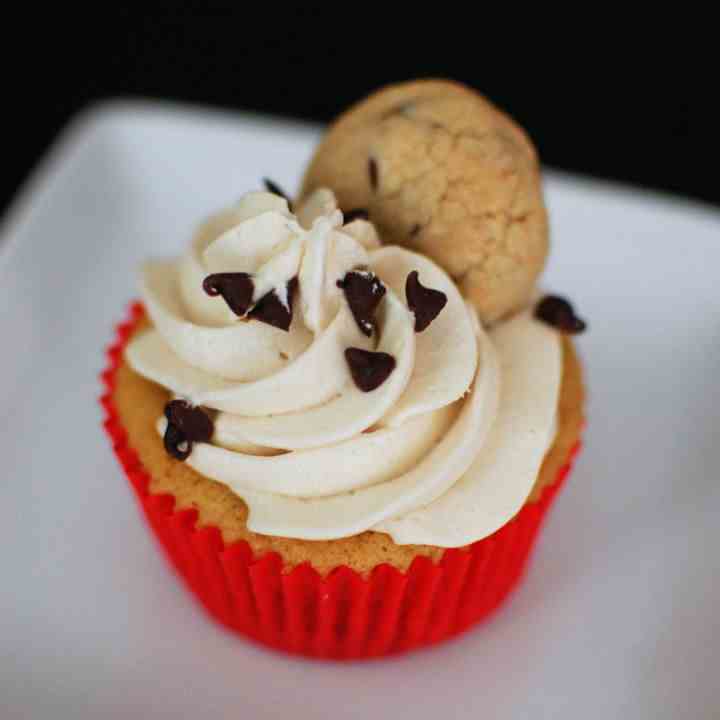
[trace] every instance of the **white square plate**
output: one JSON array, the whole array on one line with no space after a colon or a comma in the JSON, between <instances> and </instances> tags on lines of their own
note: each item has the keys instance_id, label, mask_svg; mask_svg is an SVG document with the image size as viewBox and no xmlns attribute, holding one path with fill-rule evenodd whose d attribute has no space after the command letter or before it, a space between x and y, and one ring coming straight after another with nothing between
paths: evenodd
<instances>
[{"instance_id":1,"label":"white square plate","mask_svg":"<svg viewBox=\"0 0 720 720\"><path fill-rule=\"evenodd\" d=\"M0 716L7 718L241 717L246 718L490 718L717 718L720 711L720 560L720 213L679 201L551 173L546 183L555 243L546 285L573 298L592 329L578 341L588 369L591 398L585 451L549 519L525 584L489 623L448 645L389 661L344 665L296 660L251 646L211 623L179 585L146 529L100 427L98 374L103 364L102 350L135 291L137 264L148 254L179 254L198 219L256 186L265 174L293 190L319 132L313 127L166 106L115 103L87 112L66 132L7 218L0 239L0 457L3 495L0 530Z\"/></svg>"}]
</instances>

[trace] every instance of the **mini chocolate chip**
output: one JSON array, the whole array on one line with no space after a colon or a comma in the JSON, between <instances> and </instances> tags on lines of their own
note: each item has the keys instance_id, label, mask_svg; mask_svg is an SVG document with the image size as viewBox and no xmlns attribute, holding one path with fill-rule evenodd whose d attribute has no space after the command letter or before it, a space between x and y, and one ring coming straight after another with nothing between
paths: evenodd
<instances>
[{"instance_id":1,"label":"mini chocolate chip","mask_svg":"<svg viewBox=\"0 0 720 720\"><path fill-rule=\"evenodd\" d=\"M395 359L392 355L382 352L367 351L359 348L350 347L345 350L345 355L351 374L356 385L362 392L369 392L374 390L378 387L389 377L396 365Z\"/></svg>"},{"instance_id":2,"label":"mini chocolate chip","mask_svg":"<svg viewBox=\"0 0 720 720\"><path fill-rule=\"evenodd\" d=\"M287 201L289 210L292 212L293 209L291 200L285 191L275 182L268 178L263 178L263 183L267 191L273 194L285 199Z\"/></svg>"},{"instance_id":3,"label":"mini chocolate chip","mask_svg":"<svg viewBox=\"0 0 720 720\"><path fill-rule=\"evenodd\" d=\"M405 291L409 309L415 314L415 331L419 333L425 330L444 308L447 302L447 297L443 292L433 289L424 287L419 280L419 275L417 271L412 271L407 278Z\"/></svg>"},{"instance_id":4,"label":"mini chocolate chip","mask_svg":"<svg viewBox=\"0 0 720 720\"><path fill-rule=\"evenodd\" d=\"M199 407L193 406L183 400L175 399L165 405L165 416L170 424L175 425L190 441L207 442L211 439L213 432L213 423L206 413Z\"/></svg>"},{"instance_id":5,"label":"mini chocolate chip","mask_svg":"<svg viewBox=\"0 0 720 720\"><path fill-rule=\"evenodd\" d=\"M409 237L414 238L421 232L422 228L420 224L416 224L410 229L409 236Z\"/></svg>"},{"instance_id":6,"label":"mini chocolate chip","mask_svg":"<svg viewBox=\"0 0 720 720\"><path fill-rule=\"evenodd\" d=\"M537 305L535 309L535 317L540 320L566 334L578 334L583 332L587 327L587 323L576 315L573 307L569 301L562 297L549 295L544 297Z\"/></svg>"},{"instance_id":7,"label":"mini chocolate chip","mask_svg":"<svg viewBox=\"0 0 720 720\"><path fill-rule=\"evenodd\" d=\"M367 209L363 208L355 208L343 213L344 220L344 224L348 224L354 221L359 219L364 220L369 220L369 213Z\"/></svg>"},{"instance_id":8,"label":"mini chocolate chip","mask_svg":"<svg viewBox=\"0 0 720 720\"><path fill-rule=\"evenodd\" d=\"M289 330L291 324L295 291L298 285L298 279L295 277L287 283L287 297L288 307L284 306L274 290L268 293L262 297L248 314L250 318L260 321L285 331Z\"/></svg>"},{"instance_id":9,"label":"mini chocolate chip","mask_svg":"<svg viewBox=\"0 0 720 720\"><path fill-rule=\"evenodd\" d=\"M192 448L192 444L182 432L179 428L171 423L168 423L166 429L163 439L164 448L169 455L180 461L184 461L189 457Z\"/></svg>"},{"instance_id":10,"label":"mini chocolate chip","mask_svg":"<svg viewBox=\"0 0 720 720\"><path fill-rule=\"evenodd\" d=\"M374 314L380 302L386 293L386 289L380 280L373 273L366 271L350 271L343 278L337 282L337 286L343 290L349 306L359 328L367 338L371 336L375 325Z\"/></svg>"},{"instance_id":11,"label":"mini chocolate chip","mask_svg":"<svg viewBox=\"0 0 720 720\"><path fill-rule=\"evenodd\" d=\"M234 314L240 317L245 316L251 306L254 290L254 284L250 275L242 272L235 273L218 273L207 276L203 282L203 288L206 293L211 296L221 295Z\"/></svg>"},{"instance_id":12,"label":"mini chocolate chip","mask_svg":"<svg viewBox=\"0 0 720 720\"><path fill-rule=\"evenodd\" d=\"M186 401L176 399L167 403L163 412L168 421L163 440L166 451L173 457L181 461L186 460L192 451L193 442L209 442L214 430L212 421L201 408L190 406Z\"/></svg>"},{"instance_id":13,"label":"mini chocolate chip","mask_svg":"<svg viewBox=\"0 0 720 720\"><path fill-rule=\"evenodd\" d=\"M377 162L374 158L370 157L368 164L368 171L371 188L375 191L378 189L379 183L379 172Z\"/></svg>"}]
</instances>

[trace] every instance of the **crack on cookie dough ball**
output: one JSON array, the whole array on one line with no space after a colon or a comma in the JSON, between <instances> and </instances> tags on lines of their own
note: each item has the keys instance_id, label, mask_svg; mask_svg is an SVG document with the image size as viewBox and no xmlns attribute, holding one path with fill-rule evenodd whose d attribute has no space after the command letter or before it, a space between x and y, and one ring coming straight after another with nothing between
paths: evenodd
<instances>
[{"instance_id":1,"label":"crack on cookie dough ball","mask_svg":"<svg viewBox=\"0 0 720 720\"><path fill-rule=\"evenodd\" d=\"M460 85L443 81L423 81L388 87L347 111L333 124L317 150L305 176L302 195L322 186L333 188L342 207L366 206L385 243L403 245L424 253L446 268L473 302L486 322L494 322L528 302L547 255L547 224L536 154L527 136L517 125L478 94Z\"/></svg>"},{"instance_id":2,"label":"crack on cookie dough ball","mask_svg":"<svg viewBox=\"0 0 720 720\"><path fill-rule=\"evenodd\" d=\"M392 108L380 116L380 122L381 122L395 115L404 115L406 116L411 113L418 101L418 98L411 98Z\"/></svg>"}]
</instances>

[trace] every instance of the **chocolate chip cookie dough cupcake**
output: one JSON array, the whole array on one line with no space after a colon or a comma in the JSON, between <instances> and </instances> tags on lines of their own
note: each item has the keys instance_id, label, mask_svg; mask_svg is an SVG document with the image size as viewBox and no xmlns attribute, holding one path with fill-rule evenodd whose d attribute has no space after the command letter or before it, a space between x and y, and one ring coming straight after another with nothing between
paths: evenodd
<instances>
[{"instance_id":1,"label":"chocolate chip cookie dough cupcake","mask_svg":"<svg viewBox=\"0 0 720 720\"><path fill-rule=\"evenodd\" d=\"M585 327L565 299L550 296L531 304L548 241L534 154L524 135L482 99L450 83L421 83L382 92L342 117L318 149L295 212L274 184L204 222L181 259L147 262L142 269L142 298L119 331L104 378L108 433L150 523L176 568L209 611L226 626L275 648L312 656L342 658L376 657L438 642L475 624L499 604L520 577L541 520L569 468L583 424L581 371L569 336ZM434 160L424 171L417 166L416 144L395 129L395 115L406 121L417 123ZM459 202L464 186L470 198L483 187L488 208ZM467 138L481 143L460 159ZM429 194L423 177L444 189Z\"/></svg>"}]
</instances>

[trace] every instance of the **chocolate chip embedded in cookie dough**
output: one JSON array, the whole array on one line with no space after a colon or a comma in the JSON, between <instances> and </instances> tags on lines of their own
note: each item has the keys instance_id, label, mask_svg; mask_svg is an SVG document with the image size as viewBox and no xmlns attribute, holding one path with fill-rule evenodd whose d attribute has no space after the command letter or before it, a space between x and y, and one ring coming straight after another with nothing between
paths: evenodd
<instances>
[{"instance_id":1,"label":"chocolate chip embedded in cookie dough","mask_svg":"<svg viewBox=\"0 0 720 720\"><path fill-rule=\"evenodd\" d=\"M359 348L350 347L345 350L345 355L351 374L356 385L362 392L371 392L380 386L390 376L396 365L395 357L387 353L367 351Z\"/></svg>"},{"instance_id":2,"label":"chocolate chip embedded in cookie dough","mask_svg":"<svg viewBox=\"0 0 720 720\"><path fill-rule=\"evenodd\" d=\"M186 460L192 451L193 442L209 442L212 437L214 429L212 421L201 408L192 406L184 400L175 399L167 403L163 412L168 422L163 441L166 451L173 457L181 461Z\"/></svg>"},{"instance_id":3,"label":"chocolate chip embedded in cookie dough","mask_svg":"<svg viewBox=\"0 0 720 720\"><path fill-rule=\"evenodd\" d=\"M368 172L370 184L371 188L375 191L379 188L379 173L377 161L371 157L368 162Z\"/></svg>"},{"instance_id":4,"label":"chocolate chip embedded in cookie dough","mask_svg":"<svg viewBox=\"0 0 720 720\"><path fill-rule=\"evenodd\" d=\"M424 287L419 280L419 275L417 271L412 271L407 277L405 290L408 306L415 316L415 332L419 333L424 331L439 314L447 303L447 297L443 292L433 289Z\"/></svg>"},{"instance_id":5,"label":"chocolate chip embedded in cookie dough","mask_svg":"<svg viewBox=\"0 0 720 720\"><path fill-rule=\"evenodd\" d=\"M273 326L285 331L289 330L292 320L294 297L298 284L298 279L296 277L288 282L286 294L287 304L283 304L275 289L262 297L248 314L248 317Z\"/></svg>"},{"instance_id":6,"label":"chocolate chip embedded in cookie dough","mask_svg":"<svg viewBox=\"0 0 720 720\"><path fill-rule=\"evenodd\" d=\"M367 209L363 208L356 208L343 212L344 224L348 224L356 220L360 219L365 221L369 220L369 213Z\"/></svg>"},{"instance_id":7,"label":"chocolate chip embedded in cookie dough","mask_svg":"<svg viewBox=\"0 0 720 720\"><path fill-rule=\"evenodd\" d=\"M251 307L254 290L254 284L250 275L242 272L235 273L218 273L207 276L203 282L203 289L210 296L216 296L221 295L234 314L243 318Z\"/></svg>"},{"instance_id":8,"label":"chocolate chip embedded in cookie dough","mask_svg":"<svg viewBox=\"0 0 720 720\"><path fill-rule=\"evenodd\" d=\"M375 325L374 314L379 304L386 292L386 288L374 274L368 271L350 271L336 285L343 290L349 306L359 328L367 338L371 336Z\"/></svg>"},{"instance_id":9,"label":"chocolate chip embedded in cookie dough","mask_svg":"<svg viewBox=\"0 0 720 720\"><path fill-rule=\"evenodd\" d=\"M562 297L556 296L545 296L537 305L535 309L535 317L540 320L566 334L578 334L584 332L587 327L587 323L576 315L573 307L569 301Z\"/></svg>"},{"instance_id":10,"label":"chocolate chip embedded in cookie dough","mask_svg":"<svg viewBox=\"0 0 720 720\"><path fill-rule=\"evenodd\" d=\"M267 191L284 199L287 201L289 210L292 212L293 209L291 200L285 191L275 182L268 178L263 178L263 183Z\"/></svg>"}]
</instances>

